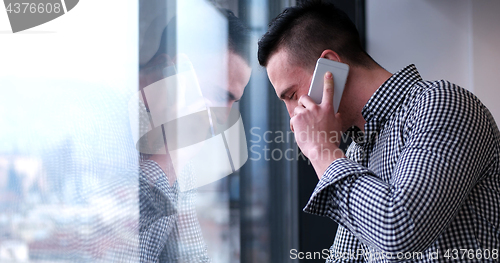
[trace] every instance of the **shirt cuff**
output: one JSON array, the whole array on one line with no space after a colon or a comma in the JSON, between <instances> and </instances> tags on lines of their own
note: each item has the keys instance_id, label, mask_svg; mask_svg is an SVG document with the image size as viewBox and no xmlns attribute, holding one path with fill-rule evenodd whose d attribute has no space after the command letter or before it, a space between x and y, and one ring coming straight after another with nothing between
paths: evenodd
<instances>
[{"instance_id":1,"label":"shirt cuff","mask_svg":"<svg viewBox=\"0 0 500 263\"><path fill-rule=\"evenodd\" d=\"M303 209L303 211L309 213L321 216L331 216L329 213L329 209L334 209L338 206L334 200L336 198L330 195L336 195L343 187L340 186L341 182L348 180L353 180L358 176L362 174L366 174L371 172L367 168L347 158L340 158L331 163L318 183L306 206Z\"/></svg>"}]
</instances>

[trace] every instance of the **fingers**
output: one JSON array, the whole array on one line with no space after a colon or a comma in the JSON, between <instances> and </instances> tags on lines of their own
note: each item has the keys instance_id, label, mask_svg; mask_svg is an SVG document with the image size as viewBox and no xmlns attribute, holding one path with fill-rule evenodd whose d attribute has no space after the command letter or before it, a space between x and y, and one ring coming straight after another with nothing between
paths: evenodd
<instances>
[{"instance_id":1,"label":"fingers","mask_svg":"<svg viewBox=\"0 0 500 263\"><path fill-rule=\"evenodd\" d=\"M300 97L298 101L298 105L304 108L310 108L317 104L308 96L306 95L304 95Z\"/></svg>"},{"instance_id":2,"label":"fingers","mask_svg":"<svg viewBox=\"0 0 500 263\"><path fill-rule=\"evenodd\" d=\"M293 116L290 119L290 127L292 132L294 132L293 125L297 117L298 116L302 113L306 112L307 110L304 106L300 105L294 108ZM315 102L312 102L316 107L317 105L313 103ZM309 104L309 102L305 102L308 104ZM306 97L308 97L310 99L307 95Z\"/></svg>"},{"instance_id":3,"label":"fingers","mask_svg":"<svg viewBox=\"0 0 500 263\"><path fill-rule=\"evenodd\" d=\"M334 85L332 73L327 71L324 77L324 87L322 100L321 104L333 104L334 89Z\"/></svg>"},{"instance_id":4,"label":"fingers","mask_svg":"<svg viewBox=\"0 0 500 263\"><path fill-rule=\"evenodd\" d=\"M301 106L297 106L296 108L295 106L294 113L294 117L300 114L301 113L306 111L307 109Z\"/></svg>"}]
</instances>

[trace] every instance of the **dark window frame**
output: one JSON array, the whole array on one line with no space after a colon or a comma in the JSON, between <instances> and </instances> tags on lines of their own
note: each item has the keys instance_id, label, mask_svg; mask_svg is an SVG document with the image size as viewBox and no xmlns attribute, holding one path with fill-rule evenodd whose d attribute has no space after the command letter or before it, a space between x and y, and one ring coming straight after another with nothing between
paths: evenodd
<instances>
[{"instance_id":1,"label":"dark window frame","mask_svg":"<svg viewBox=\"0 0 500 263\"><path fill-rule=\"evenodd\" d=\"M306 252L320 252L324 249L329 249L333 242L337 227L335 222L325 217L321 217L305 213L301 210L306 204L318 181L313 167L305 160L299 157L296 161L274 161L267 164L269 171L268 190L269 202L267 209L269 224L269 231L268 240L270 255L266 258L271 262L297 262L297 259L290 259L290 249ZM255 255L255 243L260 237L251 232L255 223L250 216L252 212L251 202L252 196L252 188L255 184L248 173L256 172L244 166L240 173L240 223L241 263L262 262ZM272 86L268 81L268 89L263 96L268 112L267 128L272 131L281 131L285 132L289 130L289 116L284 106L276 96ZM365 0L329 0L347 13L356 25L360 34L363 47L366 48ZM302 1L274 1L268 0L268 16L269 22L287 6L294 5ZM245 124L250 124L252 102L248 96L243 96L241 112ZM271 143L268 148L285 150L291 148L298 150L296 144L279 144ZM247 0L239 0L240 16L245 19L248 10L245 9ZM306 261L309 262L325 262L324 258ZM345 150L348 146L348 142L341 145ZM250 131L245 127L248 135ZM305 262L305 258L299 262Z\"/></svg>"}]
</instances>

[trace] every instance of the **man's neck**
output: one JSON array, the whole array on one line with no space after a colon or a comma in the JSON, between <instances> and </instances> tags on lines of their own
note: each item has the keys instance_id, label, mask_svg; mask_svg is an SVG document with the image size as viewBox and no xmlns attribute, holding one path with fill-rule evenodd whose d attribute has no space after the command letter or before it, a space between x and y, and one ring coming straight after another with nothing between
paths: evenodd
<instances>
[{"instance_id":1,"label":"man's neck","mask_svg":"<svg viewBox=\"0 0 500 263\"><path fill-rule=\"evenodd\" d=\"M344 116L345 114L343 129L344 133L349 127L356 126L364 131L365 120L361 113L363 108L372 96L383 83L392 76L392 74L378 65L371 69L360 67L351 67L350 70L346 85L348 88L344 91L343 98L346 98L346 105L344 105Z\"/></svg>"},{"instance_id":2,"label":"man's neck","mask_svg":"<svg viewBox=\"0 0 500 263\"><path fill-rule=\"evenodd\" d=\"M170 185L172 185L175 183L176 177L175 171L173 165L171 158L169 154L152 154L148 159L156 162L164 172L166 175L168 179Z\"/></svg>"}]
</instances>

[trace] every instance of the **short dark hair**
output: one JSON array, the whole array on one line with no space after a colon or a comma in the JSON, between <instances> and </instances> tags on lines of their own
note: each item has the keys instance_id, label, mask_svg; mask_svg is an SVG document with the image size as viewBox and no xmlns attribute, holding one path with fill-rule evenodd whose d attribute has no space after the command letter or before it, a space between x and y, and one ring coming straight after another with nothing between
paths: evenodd
<instances>
[{"instance_id":1,"label":"short dark hair","mask_svg":"<svg viewBox=\"0 0 500 263\"><path fill-rule=\"evenodd\" d=\"M370 67L374 62L368 54L363 50L358 31L354 24L344 12L331 3L324 3L320 0L314 1L307 1L297 6L287 8L274 19L270 22L268 30L259 41L258 59L261 66L267 66L270 57L279 49L283 47L292 53L292 62L304 67L314 67L316 61L324 50L329 49L335 51L343 60L352 65Z\"/></svg>"},{"instance_id":2,"label":"short dark hair","mask_svg":"<svg viewBox=\"0 0 500 263\"><path fill-rule=\"evenodd\" d=\"M236 54L240 56L245 60L247 64L250 64L250 55L249 48L250 32L248 28L242 21L242 20L235 16L233 12L227 9L220 9L225 16L228 21L228 45L230 50Z\"/></svg>"},{"instance_id":3,"label":"short dark hair","mask_svg":"<svg viewBox=\"0 0 500 263\"><path fill-rule=\"evenodd\" d=\"M250 41L250 31L246 25L244 24L242 20L235 16L233 12L227 9L218 9L224 15L228 22L227 32L228 36L228 46L229 50L242 57L247 64L250 64L249 39ZM162 32L159 48L155 54L145 65L149 63L157 56L161 54L167 54L171 57L175 57L176 53L175 44L177 25L176 16L169 21L169 22Z\"/></svg>"}]
</instances>

